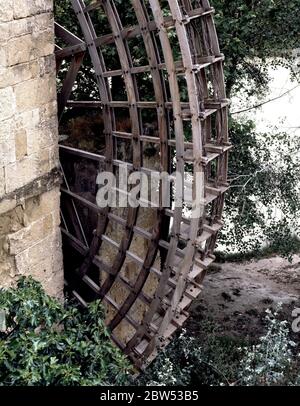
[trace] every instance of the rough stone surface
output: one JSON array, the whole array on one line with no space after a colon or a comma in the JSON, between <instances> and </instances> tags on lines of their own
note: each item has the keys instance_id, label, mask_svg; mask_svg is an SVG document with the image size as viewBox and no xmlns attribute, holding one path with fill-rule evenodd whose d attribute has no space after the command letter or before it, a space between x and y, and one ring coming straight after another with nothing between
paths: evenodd
<instances>
[{"instance_id":1,"label":"rough stone surface","mask_svg":"<svg viewBox=\"0 0 300 406\"><path fill-rule=\"evenodd\" d=\"M14 0L13 3L13 14L15 19L22 18L35 15L42 13L49 12L51 12L53 7L53 1L51 0L34 0L36 1L28 0Z\"/></svg>"},{"instance_id":2,"label":"rough stone surface","mask_svg":"<svg viewBox=\"0 0 300 406\"><path fill-rule=\"evenodd\" d=\"M0 286L8 286L14 283L20 275L31 275L37 280L42 282L47 292L58 297L62 297L63 293L63 278L61 244L61 238L59 226L59 189L56 187L50 191L24 201L23 204L15 205L11 199L6 201L6 209L8 209L4 214L0 214Z\"/></svg>"},{"instance_id":3,"label":"rough stone surface","mask_svg":"<svg viewBox=\"0 0 300 406\"><path fill-rule=\"evenodd\" d=\"M14 116L16 108L15 100L15 96L12 87L8 87L0 90L0 98L1 102L0 107L0 122L4 121Z\"/></svg>"},{"instance_id":4,"label":"rough stone surface","mask_svg":"<svg viewBox=\"0 0 300 406\"><path fill-rule=\"evenodd\" d=\"M62 259L59 225L59 198L58 175L55 169L58 164L58 129L56 113L56 88L54 46L53 0L7 0L1 4L0 19L0 286L9 286L21 275L32 275L43 283L48 292L57 296L62 296L63 282Z\"/></svg>"},{"instance_id":5,"label":"rough stone surface","mask_svg":"<svg viewBox=\"0 0 300 406\"><path fill-rule=\"evenodd\" d=\"M13 6L14 0L7 0L1 4L0 22L4 22L11 21L13 18Z\"/></svg>"},{"instance_id":6,"label":"rough stone surface","mask_svg":"<svg viewBox=\"0 0 300 406\"><path fill-rule=\"evenodd\" d=\"M0 197L2 194L3 196L5 191L4 182L4 167L0 166ZM0 163L1 163L0 165L2 165L1 155L1 151L0 154Z\"/></svg>"}]
</instances>

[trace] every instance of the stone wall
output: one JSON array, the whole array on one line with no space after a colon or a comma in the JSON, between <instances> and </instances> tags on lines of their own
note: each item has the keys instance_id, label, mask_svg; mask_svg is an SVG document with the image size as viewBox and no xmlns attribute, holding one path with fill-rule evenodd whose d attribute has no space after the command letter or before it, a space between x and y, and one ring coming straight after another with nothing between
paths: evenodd
<instances>
[{"instance_id":1,"label":"stone wall","mask_svg":"<svg viewBox=\"0 0 300 406\"><path fill-rule=\"evenodd\" d=\"M55 60L54 55L53 0L6 0L1 2L0 15L0 286L6 286L16 281L19 275L32 275L43 283L48 292L58 296L62 296L63 282L61 243L59 228L59 174L57 170L58 164L58 131L56 107Z\"/></svg>"}]
</instances>

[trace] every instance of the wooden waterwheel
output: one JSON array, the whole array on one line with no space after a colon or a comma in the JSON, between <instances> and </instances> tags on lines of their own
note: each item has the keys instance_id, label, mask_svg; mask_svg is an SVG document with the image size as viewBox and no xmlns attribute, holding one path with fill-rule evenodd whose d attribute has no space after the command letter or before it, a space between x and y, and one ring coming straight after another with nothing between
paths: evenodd
<instances>
[{"instance_id":1,"label":"wooden waterwheel","mask_svg":"<svg viewBox=\"0 0 300 406\"><path fill-rule=\"evenodd\" d=\"M94 1L70 0L80 28L75 35L59 24L55 25L57 41L56 51L57 69L60 79L58 95L59 119L72 110L74 118L79 111L91 109L95 118L101 116L103 127L101 134L96 134L102 141L104 147L82 148L62 142L60 149L63 176L62 193L62 231L65 252L66 283L70 292L84 305L96 299L102 300L106 309L108 326L113 340L132 360L138 367L144 367L154 358L160 348L168 344L172 336L186 321L191 303L201 293L203 280L207 269L215 259L213 254L218 233L221 228L225 193L228 188L227 175L229 145L228 138L228 101L225 94L223 67L224 56L220 52L213 16L214 10L207 0L110 0ZM99 173L106 172L118 175L122 166L131 174L137 172L150 176L165 173L171 175L170 203L165 207L162 197L162 181L158 182L159 196L157 207L100 207L96 198L98 190L97 181ZM95 80L95 92L82 100L72 96L85 60L90 64ZM175 190L191 187L192 208L183 200L178 202L172 183L176 177L173 173L179 174L185 181ZM126 15L120 12L120 3L126 3ZM120 127L120 119L130 124L126 129ZM116 184L115 191L120 193L120 185ZM130 188L124 192L130 194Z\"/></svg>"}]
</instances>

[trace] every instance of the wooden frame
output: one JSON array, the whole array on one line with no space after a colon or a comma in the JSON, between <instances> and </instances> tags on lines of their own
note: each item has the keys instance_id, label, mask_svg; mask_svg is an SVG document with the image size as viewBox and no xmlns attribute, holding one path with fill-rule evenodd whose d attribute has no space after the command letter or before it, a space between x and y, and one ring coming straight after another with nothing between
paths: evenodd
<instances>
[{"instance_id":1,"label":"wooden frame","mask_svg":"<svg viewBox=\"0 0 300 406\"><path fill-rule=\"evenodd\" d=\"M220 52L213 16L214 11L207 0L128 0L134 12L137 24L125 27L113 0L90 1L70 0L82 31L82 40L56 24L56 35L66 43L66 48L56 48L58 72L63 60L71 59L71 64L58 96L60 120L65 109L98 109L103 116L106 147L104 154L85 151L68 146L60 145L64 183L62 187L62 230L64 242L78 259L77 264L66 276L68 287L83 306L93 299L102 299L114 313L108 324L113 339L138 367L145 367L154 359L158 350L168 344L172 336L186 321L190 304L201 293L203 280L207 269L214 260L213 254L218 233L222 226L222 215L225 193L228 188L227 176L228 156L231 146L228 139L228 101L225 94L223 67L224 56ZM121 164L125 164L131 172L141 171L149 175L155 170L144 165L144 143L154 145L158 149L157 162L160 172L172 172L172 149L176 154L176 171L183 175L188 164L193 175L191 185L194 197L196 194L196 179L200 179L199 215L191 219L184 217L183 207L162 207L161 196L151 231L137 224L142 214L140 208L128 208L125 217L109 208L100 209L95 202L72 189L64 163L74 159L93 163L103 170L114 173ZM71 101L72 89L87 50L92 62L99 91L99 100ZM140 67L134 64L129 42L137 38L143 42L148 64ZM155 100L141 100L137 78L138 74L147 75L152 81ZM151 136L143 133L143 110L157 112L157 135ZM127 96L125 101L113 100L110 83L113 77L122 77ZM104 46L115 46L121 63L113 69L107 69L103 52ZM121 162L116 154L117 140L131 143L132 162ZM131 132L118 131L115 112L119 109L126 109L129 113ZM96 33L92 17L93 13L100 13L105 17L111 32L100 35ZM94 215L93 237L87 236L80 214L83 206ZM142 258L132 251L134 237L148 240L146 253ZM127 258L134 262L139 270L137 277L133 280L125 276L123 271ZM134 331L125 342L117 335L118 327L124 320ZM125 300L118 304L110 294L116 283L127 293ZM131 311L137 302L142 302L145 308L142 320L136 320ZM109 265L102 254L103 244L117 251ZM115 241L108 231L112 224L123 229L120 241ZM155 292L149 293L145 288L150 278L156 278ZM183 80L188 95L183 99L180 85ZM178 61L174 53L174 40L181 56ZM107 275L102 281L97 276L97 271ZM187 125L192 139L186 140ZM161 267L157 266L158 258L163 256Z\"/></svg>"}]
</instances>

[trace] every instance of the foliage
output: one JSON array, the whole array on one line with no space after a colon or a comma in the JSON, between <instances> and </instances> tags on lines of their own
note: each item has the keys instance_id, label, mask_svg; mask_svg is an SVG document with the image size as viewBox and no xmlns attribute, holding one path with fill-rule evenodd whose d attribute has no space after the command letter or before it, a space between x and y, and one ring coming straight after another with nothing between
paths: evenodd
<instances>
[{"instance_id":1,"label":"foliage","mask_svg":"<svg viewBox=\"0 0 300 406\"><path fill-rule=\"evenodd\" d=\"M176 340L172 342L168 348L161 353L153 365L147 371L145 375L140 377L140 384L150 386L185 386L191 384L191 377L192 369L196 362L201 360L201 348L195 346L195 339L192 337L187 337L185 330Z\"/></svg>"},{"instance_id":2,"label":"foliage","mask_svg":"<svg viewBox=\"0 0 300 406\"><path fill-rule=\"evenodd\" d=\"M278 241L274 241L275 244L271 244L251 250L235 252L227 250L220 251L216 250L215 254L216 258L216 262L220 264L227 262L241 262L262 259L273 257L279 253L277 252L281 252L283 257L290 259L294 253L300 252L300 240L296 235L294 238L285 233L284 238L279 241L280 235L278 237ZM283 252L282 248L284 243L288 244L288 248Z\"/></svg>"},{"instance_id":3,"label":"foliage","mask_svg":"<svg viewBox=\"0 0 300 406\"><path fill-rule=\"evenodd\" d=\"M288 327L288 322L279 320L280 305L274 312L267 310L266 320L267 324L267 331L260 339L259 343L249 348L243 349L244 355L241 360L239 373L240 379L239 383L242 385L253 386L262 386L283 385L291 383L289 380L294 374L293 372L296 362L294 358L293 350L297 344L290 339L290 331Z\"/></svg>"},{"instance_id":4,"label":"foliage","mask_svg":"<svg viewBox=\"0 0 300 406\"><path fill-rule=\"evenodd\" d=\"M239 361L240 354L237 350L238 346L236 341L218 335L214 326L210 321L202 325L202 333L200 338L189 335L185 330L162 352L154 363L149 369L143 377L142 375L138 383L142 385L167 386L177 386L198 385L196 386L211 385L218 386L229 385L230 381L235 379Z\"/></svg>"},{"instance_id":5,"label":"foliage","mask_svg":"<svg viewBox=\"0 0 300 406\"><path fill-rule=\"evenodd\" d=\"M268 133L258 134L254 122L244 117L238 119L230 117L230 138L235 148L230 157L229 172L233 182L231 190L227 197L225 217L226 231L220 241L230 250L244 254L248 252L259 252L268 244L275 253L288 256L299 249L299 241L294 237L299 235L299 151L299 141L292 134L282 133L272 128ZM282 0L215 0L211 2L217 10L215 19L220 41L220 46L226 57L225 72L227 94L229 98L240 92L246 98L250 96L260 99L267 94L270 81L268 68L282 65L289 67L293 78L295 78L294 67L293 50L300 45L300 17L298 12L300 4L299 0L286 2Z\"/></svg>"},{"instance_id":6,"label":"foliage","mask_svg":"<svg viewBox=\"0 0 300 406\"><path fill-rule=\"evenodd\" d=\"M299 0L292 0L287 2L283 0L213 0L212 3L216 10L216 24L219 35L221 48L226 56L225 70L228 98L237 91L244 90L250 95L256 95L265 94L269 83L268 68L269 64L292 66L293 59L291 50L299 47L299 31L300 21L299 8L300 4ZM277 59L273 57L282 57Z\"/></svg>"},{"instance_id":7,"label":"foliage","mask_svg":"<svg viewBox=\"0 0 300 406\"><path fill-rule=\"evenodd\" d=\"M130 374L131 368L120 352L111 342L102 320L102 309L98 302L91 305L88 310L82 311L72 306L63 307L56 299L51 298L45 294L40 284L30 278L21 278L17 287L6 290L2 289L0 299L0 309L6 313L6 325L0 334L0 385L63 386L88 385L92 386L107 385L124 385L133 384ZM198 385L272 385L299 384L300 379L298 371L299 361L296 354L295 344L290 338L290 332L286 322L279 319L279 307L275 312L267 311L266 320L266 332L255 345L250 345L246 342L220 335L217 326L209 322L202 324L202 337L194 337L184 332L164 350L146 373L139 378L135 385L175 386Z\"/></svg>"},{"instance_id":8,"label":"foliage","mask_svg":"<svg viewBox=\"0 0 300 406\"><path fill-rule=\"evenodd\" d=\"M60 302L46 295L39 283L30 278L21 278L17 287L0 291L0 309L6 313L6 329L0 333L0 385L34 385L43 386L54 385L59 386L88 385L121 385L127 382L130 370L129 365L121 353L111 342L103 321L103 314L101 306L98 302L91 304L87 310L82 311L73 306L63 307Z\"/></svg>"},{"instance_id":9,"label":"foliage","mask_svg":"<svg viewBox=\"0 0 300 406\"><path fill-rule=\"evenodd\" d=\"M300 195L299 191L300 177L300 141L291 135L274 130L272 133L257 134L254 123L250 120L240 121L232 120L230 124L230 136L233 143L236 147L231 154L229 172L231 182L231 188L226 201L226 215L225 220L226 226L220 242L225 245L229 245L229 250L244 253L251 251L259 251L266 242L273 247L273 251L286 256L300 246L294 236L299 234Z\"/></svg>"},{"instance_id":10,"label":"foliage","mask_svg":"<svg viewBox=\"0 0 300 406\"><path fill-rule=\"evenodd\" d=\"M257 344L251 345L246 341L239 342L235 339L220 335L216 328L211 323L203 324L201 338L193 337L184 332L161 354L145 375L140 378L140 384L163 386L182 386L189 385L222 386L291 385L297 385L299 381L299 357L294 349L296 345L290 338L290 332L287 321L280 320L280 306L275 311L267 310L266 315L266 331Z\"/></svg>"}]
</instances>

